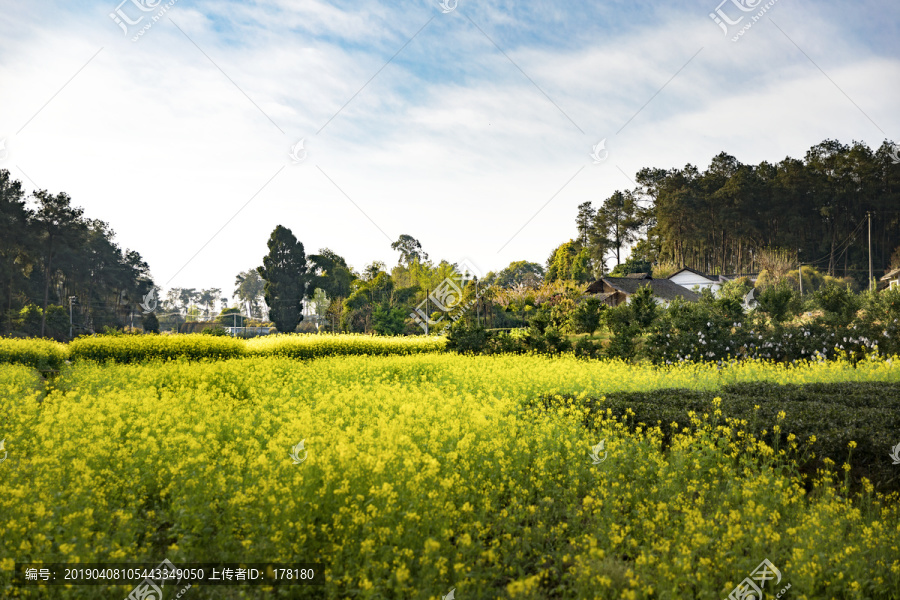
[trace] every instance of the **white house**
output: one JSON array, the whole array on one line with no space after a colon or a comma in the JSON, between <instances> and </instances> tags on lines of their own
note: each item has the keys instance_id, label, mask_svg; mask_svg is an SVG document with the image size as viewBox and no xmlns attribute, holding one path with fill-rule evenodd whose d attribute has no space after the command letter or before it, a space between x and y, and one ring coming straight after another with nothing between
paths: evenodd
<instances>
[{"instance_id":1,"label":"white house","mask_svg":"<svg viewBox=\"0 0 900 600\"><path fill-rule=\"evenodd\" d=\"M689 268L683 268L667 278L671 281L690 290L695 290L695 285L697 290L710 289L714 294L718 291L722 284L718 276L711 277Z\"/></svg>"},{"instance_id":2,"label":"white house","mask_svg":"<svg viewBox=\"0 0 900 600\"><path fill-rule=\"evenodd\" d=\"M892 289L900 287L900 268L887 272L880 280L877 287L878 291L885 289Z\"/></svg>"}]
</instances>

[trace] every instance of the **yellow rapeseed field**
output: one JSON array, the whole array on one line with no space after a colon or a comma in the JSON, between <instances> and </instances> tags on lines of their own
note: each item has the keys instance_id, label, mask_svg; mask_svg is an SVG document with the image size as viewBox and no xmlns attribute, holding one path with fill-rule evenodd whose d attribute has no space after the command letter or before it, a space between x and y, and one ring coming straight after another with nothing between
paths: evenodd
<instances>
[{"instance_id":1,"label":"yellow rapeseed field","mask_svg":"<svg viewBox=\"0 0 900 600\"><path fill-rule=\"evenodd\" d=\"M551 410L525 409L525 402L544 394L598 395L614 391L678 387L713 390L729 382L768 380L777 382L900 381L897 362L827 363L788 367L756 362L722 367L690 365L660 369L617 362L582 362L570 357L419 355L405 356L351 356L302 361L274 356L193 362L185 360L131 364L80 362L65 368L46 394L34 372L24 366L0 366L0 434L9 457L0 464L0 597L126 598L131 586L12 587L10 570L16 561L188 563L223 561L321 562L325 586L282 589L194 586L182 598L297 598L440 599L454 590L456 600L507 598L723 599L766 558L781 572L778 587L766 586L767 599L789 583L788 599L900 597L900 521L895 497L848 496L835 473L819 473L808 486L791 470L788 456L759 442L741 423L721 421L715 401L705 415L685 415L685 427L664 450L660 428L629 430L610 419L598 433L584 429L579 407L563 403ZM290 453L303 440L305 460L296 465ZM247 343L262 349L269 340Z\"/></svg>"}]
</instances>

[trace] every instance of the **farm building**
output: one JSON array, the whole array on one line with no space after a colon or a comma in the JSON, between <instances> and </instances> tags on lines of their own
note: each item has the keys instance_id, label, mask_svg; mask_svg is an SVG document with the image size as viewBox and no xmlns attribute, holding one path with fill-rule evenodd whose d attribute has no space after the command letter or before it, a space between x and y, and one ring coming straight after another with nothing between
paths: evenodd
<instances>
[{"instance_id":1,"label":"farm building","mask_svg":"<svg viewBox=\"0 0 900 600\"><path fill-rule=\"evenodd\" d=\"M887 273L879 280L877 288L880 291L886 289L892 289L900 287L900 268L891 270Z\"/></svg>"},{"instance_id":2,"label":"farm building","mask_svg":"<svg viewBox=\"0 0 900 600\"><path fill-rule=\"evenodd\" d=\"M679 285L688 289L693 290L696 286L699 290L710 289L715 295L724 283L742 277L747 277L754 284L757 278L757 274L710 275L707 275L695 270L688 268L683 268L670 276L669 275L668 279Z\"/></svg>"},{"instance_id":3,"label":"farm building","mask_svg":"<svg viewBox=\"0 0 900 600\"><path fill-rule=\"evenodd\" d=\"M590 285L587 289L587 293L596 295L608 305L614 307L624 302L628 302L631 297L641 286L650 285L655 300L661 304L666 305L679 296L688 301L695 301L699 299L699 295L694 292L667 279L652 279L646 274L633 274L627 277L603 277Z\"/></svg>"}]
</instances>

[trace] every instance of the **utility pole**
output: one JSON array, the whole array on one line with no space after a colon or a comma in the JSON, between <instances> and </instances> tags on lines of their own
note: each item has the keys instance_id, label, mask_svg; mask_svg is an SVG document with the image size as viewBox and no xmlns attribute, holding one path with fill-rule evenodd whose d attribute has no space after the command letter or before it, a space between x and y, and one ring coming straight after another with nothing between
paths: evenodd
<instances>
[{"instance_id":1,"label":"utility pole","mask_svg":"<svg viewBox=\"0 0 900 600\"><path fill-rule=\"evenodd\" d=\"M873 276L872 258L871 227L871 211L867 212L868 220L868 239L869 261L869 289L872 290Z\"/></svg>"},{"instance_id":2,"label":"utility pole","mask_svg":"<svg viewBox=\"0 0 900 600\"><path fill-rule=\"evenodd\" d=\"M426 316L425 321L426 329L425 327L426 336L430 335L429 334L429 323L430 317L428 311L428 295L431 291L426 287L426 300L425 298L426 306L426 311L425 309Z\"/></svg>"}]
</instances>

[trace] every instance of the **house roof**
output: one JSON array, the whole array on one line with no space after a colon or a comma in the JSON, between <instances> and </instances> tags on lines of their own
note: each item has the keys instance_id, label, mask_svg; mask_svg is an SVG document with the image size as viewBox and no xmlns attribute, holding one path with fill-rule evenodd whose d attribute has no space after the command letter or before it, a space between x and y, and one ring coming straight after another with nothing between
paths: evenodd
<instances>
[{"instance_id":1,"label":"house roof","mask_svg":"<svg viewBox=\"0 0 900 600\"><path fill-rule=\"evenodd\" d=\"M586 291L593 294L601 292L605 283L614 289L628 295L634 294L642 286L649 285L655 296L669 302L679 295L687 301L697 301L701 297L692 291L667 279L637 279L625 277L604 277L590 284Z\"/></svg>"},{"instance_id":2,"label":"house roof","mask_svg":"<svg viewBox=\"0 0 900 600\"><path fill-rule=\"evenodd\" d=\"M888 281L900 277L900 268L892 270L885 274L881 279L881 281Z\"/></svg>"},{"instance_id":3,"label":"house roof","mask_svg":"<svg viewBox=\"0 0 900 600\"><path fill-rule=\"evenodd\" d=\"M611 293L601 293L595 294L595 297L602 301L604 301L611 297L615 295L615 291Z\"/></svg>"},{"instance_id":4,"label":"house roof","mask_svg":"<svg viewBox=\"0 0 900 600\"><path fill-rule=\"evenodd\" d=\"M684 267L667 277L670 279L675 276L683 272L689 272L707 279L712 282L717 281L710 276L706 274L690 268Z\"/></svg>"}]
</instances>

